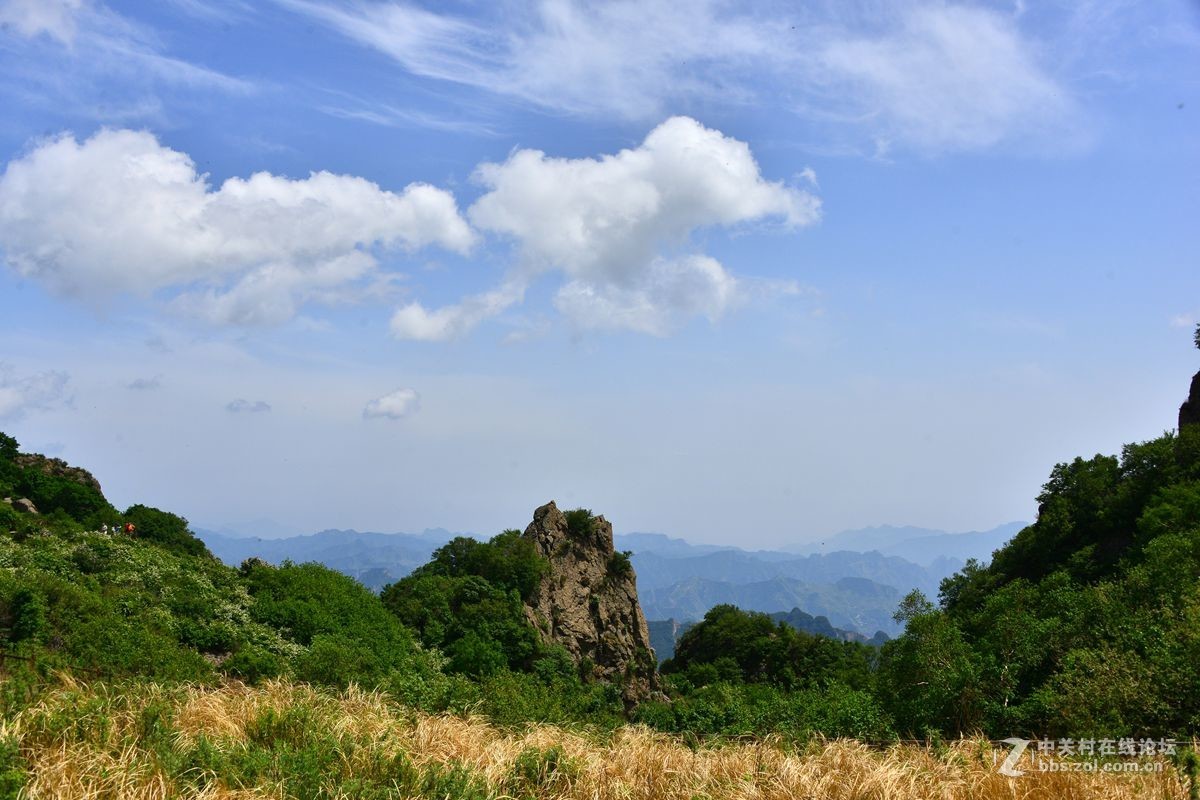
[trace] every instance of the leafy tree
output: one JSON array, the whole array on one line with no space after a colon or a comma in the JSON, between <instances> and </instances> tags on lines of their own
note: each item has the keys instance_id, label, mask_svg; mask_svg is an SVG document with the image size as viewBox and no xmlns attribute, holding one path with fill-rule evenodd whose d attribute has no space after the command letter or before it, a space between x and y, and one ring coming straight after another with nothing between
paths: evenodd
<instances>
[{"instance_id":1,"label":"leafy tree","mask_svg":"<svg viewBox=\"0 0 1200 800\"><path fill-rule=\"evenodd\" d=\"M19 454L19 445L16 439L0 431L0 461L12 461Z\"/></svg>"},{"instance_id":2,"label":"leafy tree","mask_svg":"<svg viewBox=\"0 0 1200 800\"><path fill-rule=\"evenodd\" d=\"M519 531L510 528L485 542L459 536L434 552L429 562L381 592L382 603L404 624L417 632L425 646L438 648L449 657L448 668L454 672L475 676L489 675L504 669L526 670L543 652L538 634L526 618L522 600L532 596L549 565Z\"/></svg>"},{"instance_id":3,"label":"leafy tree","mask_svg":"<svg viewBox=\"0 0 1200 800\"><path fill-rule=\"evenodd\" d=\"M208 554L206 546L190 532L187 520L177 515L144 505L137 504L128 508L123 515L125 520L135 526L134 534L137 538L153 542L166 548L190 555Z\"/></svg>"},{"instance_id":4,"label":"leafy tree","mask_svg":"<svg viewBox=\"0 0 1200 800\"><path fill-rule=\"evenodd\" d=\"M631 551L615 551L610 557L606 566L607 575L616 578L622 578L632 573Z\"/></svg>"},{"instance_id":5,"label":"leafy tree","mask_svg":"<svg viewBox=\"0 0 1200 800\"><path fill-rule=\"evenodd\" d=\"M771 684L787 689L827 686L838 683L865 689L870 683L873 654L867 646L807 634L759 612L747 612L730 605L719 605L710 610L702 621L688 630L677 643L674 657L661 665L664 674L679 673L691 683L701 685L718 681L739 681Z\"/></svg>"},{"instance_id":6,"label":"leafy tree","mask_svg":"<svg viewBox=\"0 0 1200 800\"><path fill-rule=\"evenodd\" d=\"M897 698L897 722L931 724L943 713L943 731L977 720L987 730L997 734L1080 735L1103 728L1110 736L1149 730L1191 735L1200 727L1200 637L1190 625L1200 609L1200 430L1194 425L1147 442L1124 446L1119 457L1103 456L1057 465L1040 496L1039 519L997 552L990 566L973 564L942 583L943 620L923 612L916 614L901 642L883 652L880 688ZM921 693L903 692L926 678L913 677L923 663L940 664L941 682L927 681ZM941 708L920 718L919 710Z\"/></svg>"},{"instance_id":7,"label":"leafy tree","mask_svg":"<svg viewBox=\"0 0 1200 800\"><path fill-rule=\"evenodd\" d=\"M453 671L471 675L490 674L502 668L526 669L540 653L539 636L526 619L523 605L515 588L505 590L476 575L453 576L416 573L385 588L381 596L382 603L403 623L418 633L423 644L443 650L451 659L449 666Z\"/></svg>"},{"instance_id":8,"label":"leafy tree","mask_svg":"<svg viewBox=\"0 0 1200 800\"><path fill-rule=\"evenodd\" d=\"M921 593L914 590L902 602L894 619L907 625L904 635L887 643L880 649L879 694L891 711L898 730L914 734L924 734L933 730L968 732L974 730L979 720L976 698L978 667L970 648L954 621L945 613L935 609Z\"/></svg>"},{"instance_id":9,"label":"leafy tree","mask_svg":"<svg viewBox=\"0 0 1200 800\"><path fill-rule=\"evenodd\" d=\"M485 543L468 537L457 537L433 553L431 561L414 571L414 576L437 575L452 577L476 576L482 578L501 590L515 590L522 599L532 596L542 576L548 568L548 563L538 555L533 544L523 538L518 530L509 528Z\"/></svg>"}]
</instances>

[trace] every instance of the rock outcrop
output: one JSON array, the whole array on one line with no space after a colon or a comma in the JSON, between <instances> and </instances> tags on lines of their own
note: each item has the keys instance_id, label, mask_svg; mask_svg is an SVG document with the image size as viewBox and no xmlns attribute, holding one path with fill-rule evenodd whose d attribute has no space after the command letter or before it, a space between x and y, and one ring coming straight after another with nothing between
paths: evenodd
<instances>
[{"instance_id":1,"label":"rock outcrop","mask_svg":"<svg viewBox=\"0 0 1200 800\"><path fill-rule=\"evenodd\" d=\"M1195 425L1200 424L1200 371L1192 379L1189 396L1180 408L1178 424L1180 430L1187 425Z\"/></svg>"},{"instance_id":2,"label":"rock outcrop","mask_svg":"<svg viewBox=\"0 0 1200 800\"><path fill-rule=\"evenodd\" d=\"M91 473L84 469L70 465L62 459L52 458L37 454L18 454L14 459L14 463L19 467L25 469L34 469L54 478L64 478L91 488L103 495L100 483Z\"/></svg>"},{"instance_id":3,"label":"rock outcrop","mask_svg":"<svg viewBox=\"0 0 1200 800\"><path fill-rule=\"evenodd\" d=\"M39 513L34 503L27 498L20 498L13 501L12 505L25 513L33 515L38 515Z\"/></svg>"},{"instance_id":4,"label":"rock outcrop","mask_svg":"<svg viewBox=\"0 0 1200 800\"><path fill-rule=\"evenodd\" d=\"M590 679L615 683L621 687L625 702L632 705L653 695L658 689L655 657L651 647L647 624L638 600L635 575L627 555L615 552L612 525L601 516L596 517L573 511L571 520L551 502L535 510L533 520L523 535L551 565L526 607L526 615L545 641L564 646Z\"/></svg>"}]
</instances>

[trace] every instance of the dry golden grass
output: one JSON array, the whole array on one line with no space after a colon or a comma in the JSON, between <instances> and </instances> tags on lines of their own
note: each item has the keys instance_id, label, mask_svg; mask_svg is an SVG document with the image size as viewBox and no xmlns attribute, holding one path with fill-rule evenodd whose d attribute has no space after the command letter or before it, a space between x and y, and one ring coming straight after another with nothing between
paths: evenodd
<instances>
[{"instance_id":1,"label":"dry golden grass","mask_svg":"<svg viewBox=\"0 0 1200 800\"><path fill-rule=\"evenodd\" d=\"M339 694L281 681L254 688L236 684L219 687L85 686L68 682L13 718L0 722L0 736L16 737L30 766L25 798L210 798L419 796L449 798L524 796L578 800L846 800L936 798L947 800L1081 800L1186 797L1186 790L1169 763L1161 773L1049 773L1031 770L1014 779L996 772L997 752L984 740L962 740L940 751L905 744L880 751L852 741L815 742L797 751L771 740L690 748L676 739L632 725L607 735L537 725L522 731L503 730L477 718L421 715L394 705L381 695L352 688ZM254 753L276 767L296 742L262 750L263 718L279 719L291 710L311 729L294 734L321 738L313 747L326 755L321 772L302 786L268 767L251 783L218 771L201 780L202 770L184 757L205 745L227 755ZM400 755L417 770L459 765L484 782L482 793L441 787L419 791L396 784L363 788L355 776L379 773L379 764ZM532 749L544 752L557 747L564 765L514 789L514 764Z\"/></svg>"}]
</instances>

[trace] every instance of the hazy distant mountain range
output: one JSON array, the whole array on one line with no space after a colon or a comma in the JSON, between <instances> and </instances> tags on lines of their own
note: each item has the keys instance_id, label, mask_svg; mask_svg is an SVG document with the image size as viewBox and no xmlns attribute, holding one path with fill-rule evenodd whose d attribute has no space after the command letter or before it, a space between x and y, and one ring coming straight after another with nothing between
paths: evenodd
<instances>
[{"instance_id":1,"label":"hazy distant mountain range","mask_svg":"<svg viewBox=\"0 0 1200 800\"><path fill-rule=\"evenodd\" d=\"M956 533L913 527L880 526L841 532L822 541L788 548L792 552L804 554L847 550L863 552L875 550L887 555L898 556L922 565L931 565L940 557L955 559L965 562L969 557L989 562L991 554L1028 524L1024 522L1010 522L987 531Z\"/></svg>"},{"instance_id":2,"label":"hazy distant mountain range","mask_svg":"<svg viewBox=\"0 0 1200 800\"><path fill-rule=\"evenodd\" d=\"M226 563L235 566L252 556L277 564L287 559L297 563L318 562L354 578L375 591L407 575L415 568L429 561L433 551L447 542L457 534L441 529L429 529L417 534L364 532L332 529L309 535L267 539L252 537L240 537L226 530L220 533L203 529L194 530L216 556Z\"/></svg>"},{"instance_id":3,"label":"hazy distant mountain range","mask_svg":"<svg viewBox=\"0 0 1200 800\"><path fill-rule=\"evenodd\" d=\"M772 551L750 551L730 546L698 545L660 534L632 533L615 536L617 549L632 551L641 604L648 620L698 621L714 604L730 603L746 609L786 615L794 611L826 621L795 624L830 626L840 638L846 631L872 638L879 630L895 636L900 630L890 618L902 596L915 587L934 599L941 579L960 569L967 558L990 559L991 553L1025 525L1012 522L984 532L954 533L920 528L885 526L841 533L819 542ZM216 556L233 566L252 556L274 563L316 561L351 576L376 591L428 561L433 550L460 534L434 528L415 534L327 530L311 535L266 539L240 536L234 531L195 530Z\"/></svg>"}]
</instances>

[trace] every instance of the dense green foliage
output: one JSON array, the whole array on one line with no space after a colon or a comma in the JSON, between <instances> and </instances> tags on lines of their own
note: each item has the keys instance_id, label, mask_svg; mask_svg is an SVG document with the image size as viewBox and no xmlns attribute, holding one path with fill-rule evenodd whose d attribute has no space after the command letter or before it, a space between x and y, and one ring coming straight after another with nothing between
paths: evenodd
<instances>
[{"instance_id":1,"label":"dense green foliage","mask_svg":"<svg viewBox=\"0 0 1200 800\"><path fill-rule=\"evenodd\" d=\"M803 739L813 734L878 739L892 735L889 719L872 692L876 648L807 634L763 614L725 605L712 608L701 622L690 628L678 641L674 656L661 666L674 701L643 704L636 712L637 720L666 731L700 736L778 733Z\"/></svg>"},{"instance_id":2,"label":"dense green foliage","mask_svg":"<svg viewBox=\"0 0 1200 800\"><path fill-rule=\"evenodd\" d=\"M744 611L727 604L710 609L702 622L689 629L677 643L674 657L663 663L661 669L664 674L677 674L696 687L722 681L769 684L785 690L823 688L840 683L854 689L870 689L875 649L862 644L837 641L804 633L763 613Z\"/></svg>"},{"instance_id":3,"label":"dense green foliage","mask_svg":"<svg viewBox=\"0 0 1200 800\"><path fill-rule=\"evenodd\" d=\"M545 645L526 616L522 600L532 594L549 565L517 531L508 529L485 543L460 536L434 552L431 561L400 581L385 588L381 595L384 606L419 636L423 646L445 653L447 672L468 676L477 681L479 707L499 722L516 724L529 721L564 723L574 721L602 722L620 720L621 706L615 687L586 685L570 656L559 647Z\"/></svg>"},{"instance_id":4,"label":"dense green foliage","mask_svg":"<svg viewBox=\"0 0 1200 800\"><path fill-rule=\"evenodd\" d=\"M0 497L16 499L25 498L33 502L42 514L63 516L79 521L94 522L98 526L99 520L116 517L117 513L97 489L65 476L56 476L34 466L19 463L19 444L11 437L0 432ZM6 506L6 512L1 520L11 525L15 520L13 508Z\"/></svg>"},{"instance_id":5,"label":"dense green foliage","mask_svg":"<svg viewBox=\"0 0 1200 800\"><path fill-rule=\"evenodd\" d=\"M482 578L499 590L514 591L522 598L530 597L548 566L546 561L537 555L532 544L521 537L520 530L509 529L493 537L489 542L483 543L468 537L457 537L434 552L430 562L414 571L413 576L435 575L456 578L472 576Z\"/></svg>"},{"instance_id":6,"label":"dense green foliage","mask_svg":"<svg viewBox=\"0 0 1200 800\"><path fill-rule=\"evenodd\" d=\"M366 685L378 685L397 672L432 674L435 665L416 645L411 632L386 610L377 597L352 579L316 564L295 565L287 563L278 568L252 561L244 564L241 572L253 601L249 613L254 620L282 633L292 642L305 648L294 660L295 676L314 683L343 686L353 682Z\"/></svg>"},{"instance_id":7,"label":"dense green foliage","mask_svg":"<svg viewBox=\"0 0 1200 800\"><path fill-rule=\"evenodd\" d=\"M413 575L385 588L382 595L384 604L401 621L416 631L426 645L442 650L450 659L448 666L453 671L476 676L492 674L504 668L525 669L539 653L538 637L525 618L520 598L513 590L506 591L477 576Z\"/></svg>"},{"instance_id":8,"label":"dense green foliage","mask_svg":"<svg viewBox=\"0 0 1200 800\"><path fill-rule=\"evenodd\" d=\"M83 669L107 676L137 675L172 680L214 680L224 673L250 680L287 674L319 683L342 685L352 681L377 684L401 674L406 686L416 680L434 684L416 693L425 699L450 692L436 657L422 649L413 636L376 597L353 580L318 565L272 567L251 561L239 572L216 561L179 516L137 504L121 515L110 509L98 517L87 507L70 512L61 506L50 514L26 515L5 504L8 536L0 535L0 638L11 652L36 657L42 670L58 667ZM17 465L17 443L7 436L0 438L0 471L11 489L35 484L27 473L36 471L42 484L69 483L93 491L80 483ZM98 526L132 522L136 533L101 533Z\"/></svg>"},{"instance_id":9,"label":"dense green foliage","mask_svg":"<svg viewBox=\"0 0 1200 800\"><path fill-rule=\"evenodd\" d=\"M635 720L663 731L699 738L717 736L759 736L777 734L803 741L814 735L872 740L885 740L894 737L889 717L870 691L851 689L839 683L819 689L786 690L767 683L746 684L733 680L715 682L699 688L674 683L671 702L654 701L642 704L635 712Z\"/></svg>"},{"instance_id":10,"label":"dense green foliage","mask_svg":"<svg viewBox=\"0 0 1200 800\"><path fill-rule=\"evenodd\" d=\"M516 530L507 530L485 543L459 536L435 552L431 561L400 581L385 588L381 595L383 604L404 624L416 631L425 645L441 650L449 657L449 670L474 676L490 675L505 669L527 670L544 652L537 634L524 615L522 599L531 595L548 565Z\"/></svg>"},{"instance_id":11,"label":"dense green foliage","mask_svg":"<svg viewBox=\"0 0 1200 800\"><path fill-rule=\"evenodd\" d=\"M228 652L251 642L283 654L288 649L283 637L249 620L249 600L232 571L209 558L182 558L124 537L113 537L61 528L48 535L34 534L19 542L9 537L0 537L0 634L22 653L39 651L43 656L116 674L133 673L165 678L204 679L214 675L212 664L202 655Z\"/></svg>"},{"instance_id":12,"label":"dense green foliage","mask_svg":"<svg viewBox=\"0 0 1200 800\"><path fill-rule=\"evenodd\" d=\"M136 504L127 509L124 515L124 520L134 525L134 536L157 544L168 549L192 555L201 555L207 552L206 546L189 531L187 520L174 514L142 505Z\"/></svg>"},{"instance_id":13,"label":"dense green foliage","mask_svg":"<svg viewBox=\"0 0 1200 800\"><path fill-rule=\"evenodd\" d=\"M940 729L949 732L980 728L999 735L1192 735L1200 728L1200 430L1188 425L1182 432L1124 448L1120 457L1098 456L1056 466L1040 497L1038 521L1020 532L986 567L974 563L942 584L940 609L913 597L904 610L907 634L882 648L881 691L902 730Z\"/></svg>"}]
</instances>

